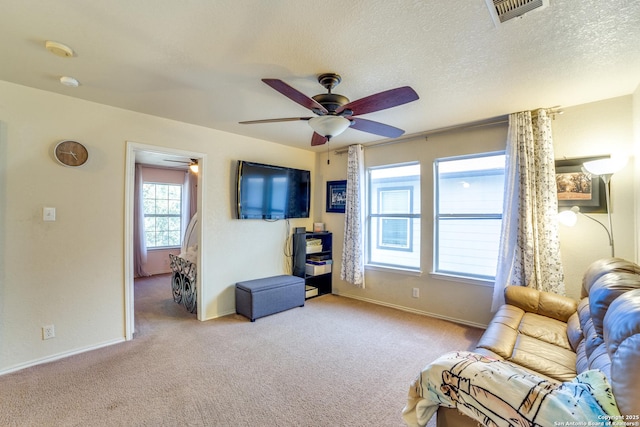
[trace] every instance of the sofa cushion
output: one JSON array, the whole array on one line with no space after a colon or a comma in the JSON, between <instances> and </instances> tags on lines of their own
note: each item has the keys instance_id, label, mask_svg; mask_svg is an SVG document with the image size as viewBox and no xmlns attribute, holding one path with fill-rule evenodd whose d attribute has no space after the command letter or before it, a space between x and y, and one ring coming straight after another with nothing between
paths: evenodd
<instances>
[{"instance_id":1,"label":"sofa cushion","mask_svg":"<svg viewBox=\"0 0 640 427\"><path fill-rule=\"evenodd\" d=\"M611 303L618 297L626 292L640 287L639 274L624 272L613 274L610 273L603 275L591 286L589 294L589 301L591 317L593 320L595 331L599 336L603 336L603 324L605 315Z\"/></svg>"},{"instance_id":2,"label":"sofa cushion","mask_svg":"<svg viewBox=\"0 0 640 427\"><path fill-rule=\"evenodd\" d=\"M576 355L572 350L564 348L521 334L520 334L514 347L513 354L507 360L515 363L554 379L558 381L569 381L576 377Z\"/></svg>"},{"instance_id":3,"label":"sofa cushion","mask_svg":"<svg viewBox=\"0 0 640 427\"><path fill-rule=\"evenodd\" d=\"M620 412L627 415L638 416L640 412L640 367L640 288L626 293L615 300L611 305L604 320L604 333L607 351L610 356L611 362L609 378Z\"/></svg>"},{"instance_id":4,"label":"sofa cushion","mask_svg":"<svg viewBox=\"0 0 640 427\"><path fill-rule=\"evenodd\" d=\"M559 321L555 319L531 313L525 313L519 326L520 333L547 343L552 344L570 350L572 350L567 333L567 323Z\"/></svg>"},{"instance_id":5,"label":"sofa cushion","mask_svg":"<svg viewBox=\"0 0 640 427\"><path fill-rule=\"evenodd\" d=\"M630 261L619 258L604 258L594 262L588 267L583 276L581 298L587 297L590 293L591 286L602 276L609 273L630 273L640 275L640 266Z\"/></svg>"},{"instance_id":6,"label":"sofa cushion","mask_svg":"<svg viewBox=\"0 0 640 427\"><path fill-rule=\"evenodd\" d=\"M526 312L520 308L510 305L503 305L498 311L477 344L477 351L484 351L484 354L498 357L518 364L526 368L558 381L568 381L576 376L576 356L567 337L567 326L564 322L538 314Z\"/></svg>"},{"instance_id":7,"label":"sofa cushion","mask_svg":"<svg viewBox=\"0 0 640 427\"><path fill-rule=\"evenodd\" d=\"M525 312L520 308L509 305L503 305L498 310L477 344L478 348L488 350L503 359L510 357L517 339L518 333L518 327Z\"/></svg>"},{"instance_id":8,"label":"sofa cushion","mask_svg":"<svg viewBox=\"0 0 640 427\"><path fill-rule=\"evenodd\" d=\"M577 302L570 298L552 293L548 292L542 292L531 288L520 286L507 286L505 289L505 300L506 304L515 306L520 308L527 312L538 314L565 322L576 310Z\"/></svg>"},{"instance_id":9,"label":"sofa cushion","mask_svg":"<svg viewBox=\"0 0 640 427\"><path fill-rule=\"evenodd\" d=\"M567 337L571 346L574 351L577 351L579 345L582 340L583 336L583 332L580 323L578 313L576 312L568 319L567 324Z\"/></svg>"}]
</instances>

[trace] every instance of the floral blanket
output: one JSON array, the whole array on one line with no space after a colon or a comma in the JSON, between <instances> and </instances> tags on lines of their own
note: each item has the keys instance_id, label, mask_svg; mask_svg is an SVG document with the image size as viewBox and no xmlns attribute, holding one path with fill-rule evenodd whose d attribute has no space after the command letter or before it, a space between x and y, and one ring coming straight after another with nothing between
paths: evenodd
<instances>
[{"instance_id":1,"label":"floral blanket","mask_svg":"<svg viewBox=\"0 0 640 427\"><path fill-rule=\"evenodd\" d=\"M605 425L606 420L619 418L619 413L611 389L604 374L596 369L579 374L572 382L558 383L550 382L508 362L500 361L469 352L456 352L444 355L426 367L414 381L409 390L408 402L403 411L403 417L408 426L425 426L440 406L454 408L484 425L492 427L541 427L565 425L585 425L589 422L603 423L591 425Z\"/></svg>"}]
</instances>

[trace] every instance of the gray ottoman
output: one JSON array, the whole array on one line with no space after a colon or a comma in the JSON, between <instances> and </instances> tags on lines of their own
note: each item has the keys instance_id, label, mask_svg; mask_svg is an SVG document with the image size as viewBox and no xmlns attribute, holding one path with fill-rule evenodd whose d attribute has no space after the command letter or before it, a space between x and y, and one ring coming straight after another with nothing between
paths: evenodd
<instances>
[{"instance_id":1,"label":"gray ottoman","mask_svg":"<svg viewBox=\"0 0 640 427\"><path fill-rule=\"evenodd\" d=\"M240 282L236 284L235 294L236 300L236 313L240 314L248 318L253 322L258 318L297 307L304 307L305 299L305 282L303 278L287 275L282 275Z\"/></svg>"}]
</instances>

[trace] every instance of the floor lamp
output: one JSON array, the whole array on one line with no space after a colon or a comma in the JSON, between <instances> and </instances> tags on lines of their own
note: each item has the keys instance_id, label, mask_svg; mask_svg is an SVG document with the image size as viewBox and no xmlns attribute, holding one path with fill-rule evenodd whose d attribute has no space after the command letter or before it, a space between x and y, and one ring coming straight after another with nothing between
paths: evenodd
<instances>
[{"instance_id":1,"label":"floor lamp","mask_svg":"<svg viewBox=\"0 0 640 427\"><path fill-rule=\"evenodd\" d=\"M567 226L573 227L576 223L578 214L595 222L602 226L606 232L608 237L609 243L611 250L611 256L614 257L615 253L612 231L604 224L596 219L584 213L580 212L580 207L574 205L569 211L563 211L558 214L558 221ZM609 219L610 221L610 214Z\"/></svg>"},{"instance_id":2,"label":"floor lamp","mask_svg":"<svg viewBox=\"0 0 640 427\"><path fill-rule=\"evenodd\" d=\"M600 176L604 183L606 202L606 208L608 220L608 228L598 221L591 217L583 214L585 216L599 223L604 227L608 234L612 257L615 256L615 251L610 203L610 181L613 174L621 170L627 164L627 159L615 158L604 158L583 163L583 168L588 174Z\"/></svg>"}]
</instances>

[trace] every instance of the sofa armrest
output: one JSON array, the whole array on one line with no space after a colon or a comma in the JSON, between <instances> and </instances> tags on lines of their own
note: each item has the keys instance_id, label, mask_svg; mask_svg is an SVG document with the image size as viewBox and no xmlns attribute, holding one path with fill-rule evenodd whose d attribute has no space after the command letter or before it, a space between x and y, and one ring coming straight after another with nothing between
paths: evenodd
<instances>
[{"instance_id":1,"label":"sofa armrest","mask_svg":"<svg viewBox=\"0 0 640 427\"><path fill-rule=\"evenodd\" d=\"M570 298L549 292L539 291L532 288L521 286L507 286L505 289L505 301L506 303L520 308L525 311L556 319L567 323L570 316L576 312L578 302Z\"/></svg>"}]
</instances>

